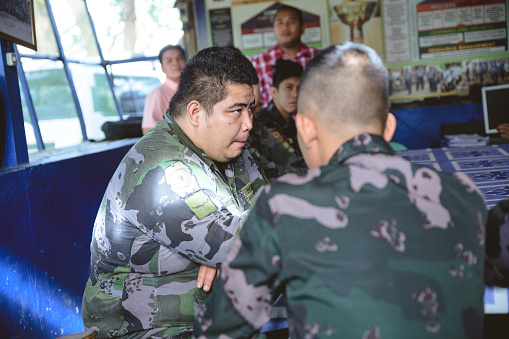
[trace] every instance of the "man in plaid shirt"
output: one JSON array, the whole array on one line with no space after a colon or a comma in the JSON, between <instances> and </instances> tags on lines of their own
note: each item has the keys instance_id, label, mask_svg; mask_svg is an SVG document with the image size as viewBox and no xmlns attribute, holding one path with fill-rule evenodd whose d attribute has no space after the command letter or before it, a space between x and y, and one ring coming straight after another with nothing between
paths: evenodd
<instances>
[{"instance_id":1,"label":"man in plaid shirt","mask_svg":"<svg viewBox=\"0 0 509 339\"><path fill-rule=\"evenodd\" d=\"M266 107L272 98L270 91L272 83L272 77L273 67L278 59L282 58L296 62L304 67L307 63L319 50L309 46L301 42L301 36L304 32L303 17L301 10L290 6L284 5L278 9L275 16L274 23L274 34L277 41L278 42L276 46L262 53L252 56L251 61L257 72L260 81L261 93L261 101L262 107Z\"/></svg>"}]
</instances>

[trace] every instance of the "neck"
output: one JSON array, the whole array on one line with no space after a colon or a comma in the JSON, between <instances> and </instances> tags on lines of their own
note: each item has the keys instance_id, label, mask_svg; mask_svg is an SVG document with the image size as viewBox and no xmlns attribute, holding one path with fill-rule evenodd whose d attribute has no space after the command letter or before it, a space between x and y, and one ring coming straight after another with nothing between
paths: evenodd
<instances>
[{"instance_id":1,"label":"neck","mask_svg":"<svg viewBox=\"0 0 509 339\"><path fill-rule=\"evenodd\" d=\"M300 41L294 46L288 47L284 47L280 45L281 50L289 57L293 59L297 56L296 55L300 48L301 43Z\"/></svg>"},{"instance_id":2,"label":"neck","mask_svg":"<svg viewBox=\"0 0 509 339\"><path fill-rule=\"evenodd\" d=\"M285 120L288 123L290 120L292 116L292 114L288 112L287 112L280 107L274 99L274 104L276 108L281 115Z\"/></svg>"},{"instance_id":3,"label":"neck","mask_svg":"<svg viewBox=\"0 0 509 339\"><path fill-rule=\"evenodd\" d=\"M364 126L360 128L346 126L341 130L344 131L340 134L332 132L320 125L318 126L320 138L319 137L320 149L320 153L322 161L321 166L327 165L334 154L335 154L339 147L351 139L360 134L364 133L368 133L377 135L381 135L381 133L378 129L371 126L368 127ZM338 137L339 134L342 137Z\"/></svg>"}]
</instances>

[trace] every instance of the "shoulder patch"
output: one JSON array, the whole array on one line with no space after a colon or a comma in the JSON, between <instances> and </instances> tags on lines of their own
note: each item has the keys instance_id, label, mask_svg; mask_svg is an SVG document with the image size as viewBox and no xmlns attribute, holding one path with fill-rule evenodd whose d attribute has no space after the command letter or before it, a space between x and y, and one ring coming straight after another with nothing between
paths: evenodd
<instances>
[{"instance_id":1,"label":"shoulder patch","mask_svg":"<svg viewBox=\"0 0 509 339\"><path fill-rule=\"evenodd\" d=\"M200 190L192 194L186 199L184 200L185 204L189 207L196 216L200 220L209 215L216 210L218 210L216 206L204 192Z\"/></svg>"},{"instance_id":2,"label":"shoulder patch","mask_svg":"<svg viewBox=\"0 0 509 339\"><path fill-rule=\"evenodd\" d=\"M188 166L181 162L176 162L164 169L166 183L171 186L171 190L182 198L186 196L191 193L199 190L199 186L196 177L192 173Z\"/></svg>"},{"instance_id":3,"label":"shoulder patch","mask_svg":"<svg viewBox=\"0 0 509 339\"><path fill-rule=\"evenodd\" d=\"M252 185L249 181L249 183L245 185L242 189L242 192L246 198L247 199L249 200L253 194L254 192L252 186Z\"/></svg>"}]
</instances>

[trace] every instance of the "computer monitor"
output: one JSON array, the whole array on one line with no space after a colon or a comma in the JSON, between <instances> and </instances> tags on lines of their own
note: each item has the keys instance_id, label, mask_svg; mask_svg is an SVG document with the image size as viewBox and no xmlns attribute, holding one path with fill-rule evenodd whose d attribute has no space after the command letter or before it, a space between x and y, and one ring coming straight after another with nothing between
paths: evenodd
<instances>
[{"instance_id":1,"label":"computer monitor","mask_svg":"<svg viewBox=\"0 0 509 339\"><path fill-rule=\"evenodd\" d=\"M486 134L494 134L499 132L495 129L500 123L509 122L509 84L483 87L482 88L482 99L484 116L485 130Z\"/></svg>"}]
</instances>

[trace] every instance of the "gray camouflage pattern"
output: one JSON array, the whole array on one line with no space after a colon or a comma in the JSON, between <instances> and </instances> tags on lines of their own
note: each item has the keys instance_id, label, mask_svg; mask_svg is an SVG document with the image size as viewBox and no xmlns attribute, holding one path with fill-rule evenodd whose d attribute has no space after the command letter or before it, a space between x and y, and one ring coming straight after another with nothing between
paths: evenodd
<instances>
[{"instance_id":1,"label":"gray camouflage pattern","mask_svg":"<svg viewBox=\"0 0 509 339\"><path fill-rule=\"evenodd\" d=\"M134 145L124 158L109 182L95 221L91 245L91 273L84 292L82 310L83 321L86 329L97 329L100 337L115 337L119 336L161 338L176 336L182 338L190 336L195 312L205 300L206 293L195 286L200 263L215 267L223 261L235 235L247 216L248 210L253 204L256 193L266 182L248 150L244 149L241 155L227 164L224 176L213 161L192 143L167 113L165 119Z\"/></svg>"},{"instance_id":2,"label":"gray camouflage pattern","mask_svg":"<svg viewBox=\"0 0 509 339\"><path fill-rule=\"evenodd\" d=\"M305 177L293 174L285 175L264 188L222 267L221 275L197 317L194 335L198 338L251 338L269 320L273 302L282 290L285 296L291 338L345 338L350 339L407 338L482 338L484 280L483 282L484 231L487 209L484 199L472 181L464 174L439 172L424 166L412 164L395 154L387 143L379 136L361 134L340 147L327 166L311 169Z\"/></svg>"}]
</instances>

